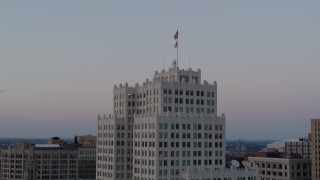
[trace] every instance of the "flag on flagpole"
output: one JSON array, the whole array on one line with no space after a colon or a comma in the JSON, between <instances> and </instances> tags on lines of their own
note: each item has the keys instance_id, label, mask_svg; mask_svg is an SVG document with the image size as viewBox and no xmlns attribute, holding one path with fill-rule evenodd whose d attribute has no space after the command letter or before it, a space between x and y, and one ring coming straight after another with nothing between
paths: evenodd
<instances>
[{"instance_id":1,"label":"flag on flagpole","mask_svg":"<svg viewBox=\"0 0 320 180\"><path fill-rule=\"evenodd\" d=\"M178 29L174 36L174 39L178 39Z\"/></svg>"},{"instance_id":2,"label":"flag on flagpole","mask_svg":"<svg viewBox=\"0 0 320 180\"><path fill-rule=\"evenodd\" d=\"M174 48L178 48L178 42L176 42L174 46Z\"/></svg>"}]
</instances>

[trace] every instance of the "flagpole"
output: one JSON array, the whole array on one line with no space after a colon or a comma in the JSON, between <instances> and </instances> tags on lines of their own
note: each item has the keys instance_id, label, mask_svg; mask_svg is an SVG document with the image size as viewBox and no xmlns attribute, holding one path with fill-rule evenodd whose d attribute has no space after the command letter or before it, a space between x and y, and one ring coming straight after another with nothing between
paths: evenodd
<instances>
[{"instance_id":1,"label":"flagpole","mask_svg":"<svg viewBox=\"0 0 320 180\"><path fill-rule=\"evenodd\" d=\"M178 47L179 49L178 37L177 39L177 68L178 66Z\"/></svg>"}]
</instances>

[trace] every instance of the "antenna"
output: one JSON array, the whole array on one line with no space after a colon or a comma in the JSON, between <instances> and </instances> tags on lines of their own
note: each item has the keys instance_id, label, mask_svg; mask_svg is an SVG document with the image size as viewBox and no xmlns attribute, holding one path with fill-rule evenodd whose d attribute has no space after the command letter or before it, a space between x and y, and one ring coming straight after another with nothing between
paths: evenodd
<instances>
[{"instance_id":1,"label":"antenna","mask_svg":"<svg viewBox=\"0 0 320 180\"><path fill-rule=\"evenodd\" d=\"M191 66L191 58L189 53L188 57L189 55L188 60L189 69Z\"/></svg>"},{"instance_id":2,"label":"antenna","mask_svg":"<svg viewBox=\"0 0 320 180\"><path fill-rule=\"evenodd\" d=\"M237 168L241 165L240 164L237 160L232 160L231 163L232 166L236 168Z\"/></svg>"}]
</instances>

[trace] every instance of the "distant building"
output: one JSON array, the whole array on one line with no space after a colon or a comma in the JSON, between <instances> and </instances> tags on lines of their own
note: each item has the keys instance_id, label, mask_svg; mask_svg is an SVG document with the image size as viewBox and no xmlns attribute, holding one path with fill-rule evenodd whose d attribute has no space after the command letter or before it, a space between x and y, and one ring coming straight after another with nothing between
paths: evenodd
<instances>
[{"instance_id":1,"label":"distant building","mask_svg":"<svg viewBox=\"0 0 320 180\"><path fill-rule=\"evenodd\" d=\"M62 139L59 138L61 137L53 137L48 139L48 144L58 144L62 145L64 143Z\"/></svg>"},{"instance_id":2,"label":"distant building","mask_svg":"<svg viewBox=\"0 0 320 180\"><path fill-rule=\"evenodd\" d=\"M259 173L258 180L276 179L283 180L311 180L311 160L308 158L291 159L285 158L280 158L260 157L248 157L249 162L250 162L252 167L257 166L259 171Z\"/></svg>"},{"instance_id":3,"label":"distant building","mask_svg":"<svg viewBox=\"0 0 320 180\"><path fill-rule=\"evenodd\" d=\"M78 138L78 144L82 145L80 146L83 147L96 147L96 145L97 137L95 136L89 135L85 135L87 136L80 136L76 137Z\"/></svg>"},{"instance_id":4,"label":"distant building","mask_svg":"<svg viewBox=\"0 0 320 180\"><path fill-rule=\"evenodd\" d=\"M313 180L320 179L320 119L311 119L311 146L312 146L311 150L312 168L312 178Z\"/></svg>"},{"instance_id":5,"label":"distant building","mask_svg":"<svg viewBox=\"0 0 320 180\"><path fill-rule=\"evenodd\" d=\"M79 172L78 177L80 179L96 179L96 141L97 137L95 136L87 135L89 136L78 136L78 143L80 147L77 149L79 150L78 161Z\"/></svg>"},{"instance_id":6,"label":"distant building","mask_svg":"<svg viewBox=\"0 0 320 180\"><path fill-rule=\"evenodd\" d=\"M251 167L258 167L259 173L258 180L266 180L270 179L283 180L311 180L311 159L302 157L302 155L298 154L293 155L292 152L289 157L288 154L284 152L279 152L275 149L267 148L264 152L260 152L253 154L249 154L248 160L251 164Z\"/></svg>"},{"instance_id":7,"label":"distant building","mask_svg":"<svg viewBox=\"0 0 320 180\"><path fill-rule=\"evenodd\" d=\"M303 158L311 158L311 142L309 139L303 138L301 138L296 141L286 141L285 144L284 152L288 155L289 158L294 157L298 154L299 155Z\"/></svg>"},{"instance_id":8,"label":"distant building","mask_svg":"<svg viewBox=\"0 0 320 180\"><path fill-rule=\"evenodd\" d=\"M78 172L78 150L76 146L67 144L60 145L61 142L57 143L47 144L42 144L28 145L25 141L21 140L17 140L15 145L9 147L1 150L1 176L2 180L37 180L44 179L61 180L59 179L68 180L73 180L77 178Z\"/></svg>"}]
</instances>

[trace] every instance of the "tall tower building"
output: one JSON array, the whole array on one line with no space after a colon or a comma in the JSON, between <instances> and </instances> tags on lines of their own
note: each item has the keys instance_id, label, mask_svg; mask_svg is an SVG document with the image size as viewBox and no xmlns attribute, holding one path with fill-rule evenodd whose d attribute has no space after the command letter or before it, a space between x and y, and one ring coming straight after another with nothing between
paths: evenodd
<instances>
[{"instance_id":1,"label":"tall tower building","mask_svg":"<svg viewBox=\"0 0 320 180\"><path fill-rule=\"evenodd\" d=\"M311 119L311 158L312 174L312 178L313 180L320 179L320 140L320 119Z\"/></svg>"},{"instance_id":2,"label":"tall tower building","mask_svg":"<svg viewBox=\"0 0 320 180\"><path fill-rule=\"evenodd\" d=\"M173 66L166 71L156 72L152 81L148 80L141 84L136 84L132 87L127 84L114 87L113 101L114 107L114 116L108 115L98 116L97 125L98 130L97 145L97 180L115 179L150 180L162 180L181 179L183 173L194 167L200 168L221 169L225 167L225 119L224 114L217 116L217 86L216 82L210 83L206 81L201 82L201 70L194 71L190 68L186 70L180 69L174 63Z\"/></svg>"}]
</instances>

